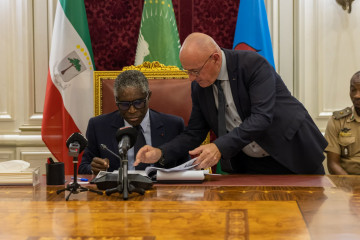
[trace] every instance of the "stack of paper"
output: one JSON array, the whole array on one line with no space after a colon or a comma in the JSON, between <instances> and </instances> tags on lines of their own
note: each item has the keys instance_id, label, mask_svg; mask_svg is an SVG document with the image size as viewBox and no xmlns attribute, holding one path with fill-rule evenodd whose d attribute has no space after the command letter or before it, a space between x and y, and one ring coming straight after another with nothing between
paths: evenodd
<instances>
[{"instance_id":1,"label":"stack of paper","mask_svg":"<svg viewBox=\"0 0 360 240\"><path fill-rule=\"evenodd\" d=\"M11 161L1 162L0 165L0 185L32 185L34 186L40 183L40 171L39 167L35 168L29 168L30 164L29 163L22 160L9 160Z\"/></svg>"},{"instance_id":2,"label":"stack of paper","mask_svg":"<svg viewBox=\"0 0 360 240\"><path fill-rule=\"evenodd\" d=\"M199 182L203 181L205 179L204 172L204 171L199 170L195 170L195 165L192 164L196 161L196 157L183 164L175 167L173 168L168 169L153 167L148 167L145 169L145 173L150 177L155 180L159 182Z\"/></svg>"},{"instance_id":3,"label":"stack of paper","mask_svg":"<svg viewBox=\"0 0 360 240\"><path fill-rule=\"evenodd\" d=\"M168 169L155 167L151 166L146 168L145 171L133 170L129 170L128 173L130 175L136 175L140 174L140 175L148 177L153 181L161 183L197 183L202 182L205 178L205 174L208 173L208 170L196 170L195 168L197 164L193 165L197 158L194 158L180 165L173 168ZM98 174L90 183L96 183L103 177L107 175L109 179L117 179L118 173L118 169L113 172L100 171Z\"/></svg>"}]
</instances>

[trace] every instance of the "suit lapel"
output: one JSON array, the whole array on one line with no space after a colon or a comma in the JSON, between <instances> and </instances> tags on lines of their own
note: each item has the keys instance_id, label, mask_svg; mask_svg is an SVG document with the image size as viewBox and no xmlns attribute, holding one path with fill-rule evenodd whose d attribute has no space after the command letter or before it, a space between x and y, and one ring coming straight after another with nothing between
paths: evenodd
<instances>
[{"instance_id":1,"label":"suit lapel","mask_svg":"<svg viewBox=\"0 0 360 240\"><path fill-rule=\"evenodd\" d=\"M161 118L158 117L157 113L153 111L150 108L149 113L150 120L151 136L152 147L157 147L163 144L164 142L164 138L165 130L164 125L161 119ZM137 170L143 170L148 166L150 166L150 164L140 163L139 165L134 168Z\"/></svg>"},{"instance_id":2,"label":"suit lapel","mask_svg":"<svg viewBox=\"0 0 360 240\"><path fill-rule=\"evenodd\" d=\"M163 123L161 118L154 112L151 110L149 111L150 115L150 119L151 135L152 146L157 147L163 144L164 142L165 130L164 123Z\"/></svg>"},{"instance_id":3,"label":"suit lapel","mask_svg":"<svg viewBox=\"0 0 360 240\"><path fill-rule=\"evenodd\" d=\"M240 79L237 79L238 64L236 56L232 58L231 57L228 53L226 49L222 49L224 52L226 59L226 60L228 75L230 83L232 95L236 108L241 119L244 121L245 117L244 111L243 110L247 107L243 104L247 103L242 98L245 96L245 89L241 88L239 88L239 83Z\"/></svg>"},{"instance_id":4,"label":"suit lapel","mask_svg":"<svg viewBox=\"0 0 360 240\"><path fill-rule=\"evenodd\" d=\"M121 117L119 112L117 110L117 112L114 116L111 122L111 126L114 130L113 129L114 135L110 137L114 138L111 141L113 145L113 149L118 149L118 143L116 139L116 133L118 129L124 127L125 125L123 118Z\"/></svg>"},{"instance_id":5,"label":"suit lapel","mask_svg":"<svg viewBox=\"0 0 360 240\"><path fill-rule=\"evenodd\" d=\"M242 120L243 121L245 117L241 107L242 100L241 102L240 98L241 100L241 96L239 96L238 86L238 82L236 78L232 76L230 77L231 74L229 74L229 79L231 88L232 95L237 111L239 115Z\"/></svg>"}]
</instances>

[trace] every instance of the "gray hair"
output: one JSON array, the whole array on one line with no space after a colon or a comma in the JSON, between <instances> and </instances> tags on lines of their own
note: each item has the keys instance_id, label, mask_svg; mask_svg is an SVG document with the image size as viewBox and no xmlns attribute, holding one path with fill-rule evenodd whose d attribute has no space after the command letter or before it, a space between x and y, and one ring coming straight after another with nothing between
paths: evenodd
<instances>
[{"instance_id":1,"label":"gray hair","mask_svg":"<svg viewBox=\"0 0 360 240\"><path fill-rule=\"evenodd\" d=\"M137 88L143 90L141 91L145 93L149 92L149 88L148 81L144 74L141 72L137 70L127 70L119 74L115 80L114 87L114 96L117 97L118 92L123 90L129 87Z\"/></svg>"}]
</instances>

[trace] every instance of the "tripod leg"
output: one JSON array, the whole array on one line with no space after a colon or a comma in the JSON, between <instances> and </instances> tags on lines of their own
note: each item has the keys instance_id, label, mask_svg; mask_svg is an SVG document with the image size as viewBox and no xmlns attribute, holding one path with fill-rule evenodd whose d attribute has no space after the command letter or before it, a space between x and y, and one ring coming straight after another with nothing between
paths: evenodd
<instances>
[{"instance_id":1,"label":"tripod leg","mask_svg":"<svg viewBox=\"0 0 360 240\"><path fill-rule=\"evenodd\" d=\"M132 192L140 193L138 194L144 195L145 191L143 188L136 188L130 181L129 186L129 190L130 194Z\"/></svg>"},{"instance_id":2,"label":"tripod leg","mask_svg":"<svg viewBox=\"0 0 360 240\"><path fill-rule=\"evenodd\" d=\"M88 191L96 193L100 195L103 195L103 192L101 191L95 190L93 189L80 186L80 190L81 192L86 191Z\"/></svg>"},{"instance_id":3,"label":"tripod leg","mask_svg":"<svg viewBox=\"0 0 360 240\"><path fill-rule=\"evenodd\" d=\"M70 197L70 196L73 192L73 190L71 190L66 198L66 201L68 201Z\"/></svg>"},{"instance_id":4,"label":"tripod leg","mask_svg":"<svg viewBox=\"0 0 360 240\"><path fill-rule=\"evenodd\" d=\"M67 188L65 188L63 189L57 190L56 193L59 194L62 192L67 190Z\"/></svg>"},{"instance_id":5,"label":"tripod leg","mask_svg":"<svg viewBox=\"0 0 360 240\"><path fill-rule=\"evenodd\" d=\"M117 192L121 193L122 191L122 187L120 184L118 187L110 189L107 189L105 192L107 196L109 196L113 193Z\"/></svg>"},{"instance_id":6,"label":"tripod leg","mask_svg":"<svg viewBox=\"0 0 360 240\"><path fill-rule=\"evenodd\" d=\"M92 192L96 193L100 195L103 195L103 193L104 192L91 189L87 189L91 192Z\"/></svg>"}]
</instances>

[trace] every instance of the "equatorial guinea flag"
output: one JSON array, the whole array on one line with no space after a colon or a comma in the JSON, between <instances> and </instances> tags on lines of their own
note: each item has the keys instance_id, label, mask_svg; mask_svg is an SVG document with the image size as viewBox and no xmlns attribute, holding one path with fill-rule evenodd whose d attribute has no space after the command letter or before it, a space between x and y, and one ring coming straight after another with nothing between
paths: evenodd
<instances>
[{"instance_id":1,"label":"equatorial guinea flag","mask_svg":"<svg viewBox=\"0 0 360 240\"><path fill-rule=\"evenodd\" d=\"M44 142L57 160L65 163L65 173L69 174L73 172L73 168L72 157L68 157L68 150L66 146L66 140L72 133L77 132L85 133L89 118L93 116L93 85L92 76L94 68L94 63L84 1L85 0L59 0L57 5L52 38L50 57L43 117L41 134Z\"/></svg>"},{"instance_id":2,"label":"equatorial guinea flag","mask_svg":"<svg viewBox=\"0 0 360 240\"><path fill-rule=\"evenodd\" d=\"M157 61L168 66L176 66L180 68L181 64L179 58L180 43L176 20L171 0L161 0L157 1L153 0L145 0L144 3L141 23L135 60L135 65L139 65L146 61Z\"/></svg>"},{"instance_id":3,"label":"equatorial guinea flag","mask_svg":"<svg viewBox=\"0 0 360 240\"><path fill-rule=\"evenodd\" d=\"M275 68L270 33L268 25L266 9L265 8L264 0L240 0L236 27L233 45L233 49L240 50L249 50L258 52L261 55L266 58L269 63Z\"/></svg>"}]
</instances>

